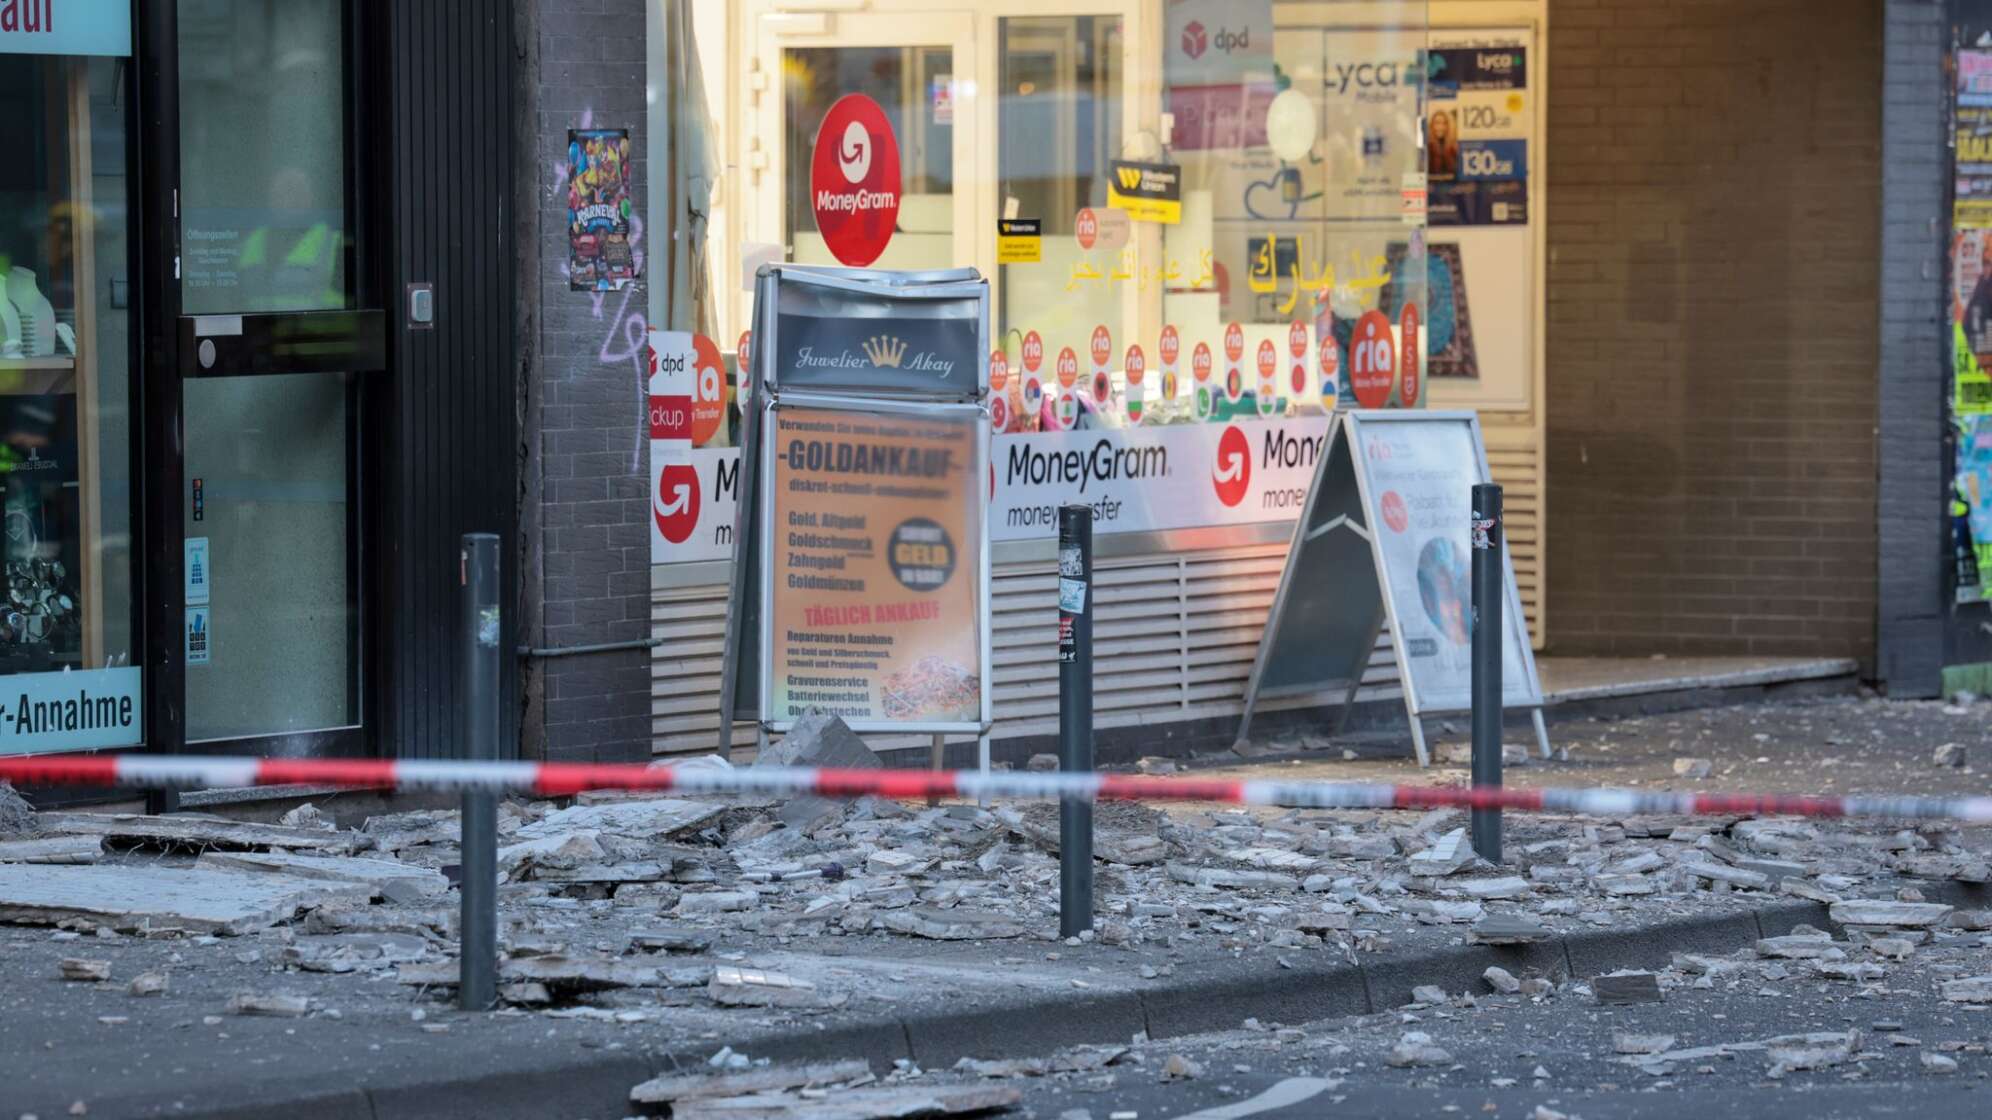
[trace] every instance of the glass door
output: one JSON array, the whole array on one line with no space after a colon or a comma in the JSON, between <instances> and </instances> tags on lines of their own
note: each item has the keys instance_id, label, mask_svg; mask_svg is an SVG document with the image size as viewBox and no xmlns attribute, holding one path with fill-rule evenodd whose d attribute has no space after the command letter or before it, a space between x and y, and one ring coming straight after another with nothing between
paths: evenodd
<instances>
[{"instance_id":1,"label":"glass door","mask_svg":"<svg viewBox=\"0 0 1992 1120\"><path fill-rule=\"evenodd\" d=\"M352 9L344 0L178 0L176 20L178 187L178 377L184 438L177 514L185 613L178 648L184 670L184 741L211 744L237 742L256 753L303 754L334 750L361 724L358 403L364 375L384 366L385 316L367 306L361 179L355 172L357 122Z\"/></svg>"},{"instance_id":2,"label":"glass door","mask_svg":"<svg viewBox=\"0 0 1992 1120\"><path fill-rule=\"evenodd\" d=\"M878 104L890 126L898 149L901 188L895 228L872 266L891 269L938 269L975 263L976 133L973 21L966 13L826 14L818 22L776 12L763 17L759 70L777 76L758 97L757 110L766 126L757 135L782 138L776 151L766 154L774 167L760 177L760 227L778 235L787 260L811 264L839 264L818 226L812 198L811 165L820 130L833 105L849 94L862 94Z\"/></svg>"}]
</instances>

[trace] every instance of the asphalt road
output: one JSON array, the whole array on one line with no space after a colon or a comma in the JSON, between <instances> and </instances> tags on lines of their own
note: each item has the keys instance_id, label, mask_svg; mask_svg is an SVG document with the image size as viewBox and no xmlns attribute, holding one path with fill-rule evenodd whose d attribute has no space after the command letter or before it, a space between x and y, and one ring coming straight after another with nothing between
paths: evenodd
<instances>
[{"instance_id":1,"label":"asphalt road","mask_svg":"<svg viewBox=\"0 0 1992 1120\"><path fill-rule=\"evenodd\" d=\"M1573 985L1540 999L1480 992L1445 1004L1283 1029L1276 1025L1139 1044L1129 1056L1098 1072L1011 1080L1025 1091L1023 1116L1099 1120L1233 1120L1244 1117L1480 1117L1552 1120L1555 1113L1592 1120L1732 1116L1805 1118L1987 1115L1992 1097L1992 1009L1941 1000L1943 980L1992 973L1992 937L1966 933L1922 948L1907 962L1884 961L1862 947L1848 951L1847 960L1880 962L1887 975L1866 983L1821 979L1802 960L1753 964L1705 989L1674 986L1658 1004L1605 1006ZM1618 1053L1618 1035L1672 1035L1674 1049L1761 1042L1784 1035L1860 1031L1852 1056L1824 1068L1776 1072L1770 1051L1761 1048L1673 1063L1661 1073L1643 1069ZM1423 1031L1451 1060L1418 1068L1392 1068L1387 1056L1406 1031ZM1168 1079L1163 1071L1175 1055L1197 1067L1190 1079ZM1953 1073L1925 1069L1925 1054L1955 1061Z\"/></svg>"}]
</instances>

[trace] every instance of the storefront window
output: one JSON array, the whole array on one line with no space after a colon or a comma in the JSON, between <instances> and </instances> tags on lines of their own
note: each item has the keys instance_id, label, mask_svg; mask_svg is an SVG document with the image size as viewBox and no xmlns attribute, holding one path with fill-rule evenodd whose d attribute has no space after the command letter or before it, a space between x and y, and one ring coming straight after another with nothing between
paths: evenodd
<instances>
[{"instance_id":1,"label":"storefront window","mask_svg":"<svg viewBox=\"0 0 1992 1120\"><path fill-rule=\"evenodd\" d=\"M55 36L48 26L0 32L0 150L8 154L0 164L0 501L4 501L4 532L0 535L0 754L138 743L142 726L132 579L131 283L127 227L126 108L131 79L129 28L114 20Z\"/></svg>"}]
</instances>

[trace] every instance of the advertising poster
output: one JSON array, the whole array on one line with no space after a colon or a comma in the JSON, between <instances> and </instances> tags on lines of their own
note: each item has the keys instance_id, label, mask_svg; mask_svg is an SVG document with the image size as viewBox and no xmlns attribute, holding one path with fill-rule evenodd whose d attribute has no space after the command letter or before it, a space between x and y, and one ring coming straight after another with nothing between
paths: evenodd
<instances>
[{"instance_id":1,"label":"advertising poster","mask_svg":"<svg viewBox=\"0 0 1992 1120\"><path fill-rule=\"evenodd\" d=\"M980 531L968 496L980 422L851 410L780 408L775 413L772 449L771 631L771 712L776 720L791 720L814 708L848 719L916 723L973 723L979 719L983 669L979 663Z\"/></svg>"},{"instance_id":2,"label":"advertising poster","mask_svg":"<svg viewBox=\"0 0 1992 1120\"><path fill-rule=\"evenodd\" d=\"M1955 180L1951 259L1953 331L1952 419L1956 434L1956 464L1952 510L1956 557L1956 597L1960 602L1992 598L1992 585L1983 578L1992 568L1992 377L1987 371L1992 368L1992 50L1958 51L1954 142Z\"/></svg>"},{"instance_id":3,"label":"advertising poster","mask_svg":"<svg viewBox=\"0 0 1992 1120\"><path fill-rule=\"evenodd\" d=\"M618 290L633 285L639 277L631 237L633 206L630 185L630 147L627 129L569 130L568 171L568 233L570 245L569 276L572 290Z\"/></svg>"},{"instance_id":4,"label":"advertising poster","mask_svg":"<svg viewBox=\"0 0 1992 1120\"><path fill-rule=\"evenodd\" d=\"M1356 428L1356 450L1367 478L1371 525L1379 527L1377 538L1407 673L1413 678L1420 712L1467 710L1471 705L1471 639L1472 613L1469 534L1471 486L1484 481L1469 420L1434 416L1430 422L1371 422ZM1505 700L1525 705L1530 699L1519 611L1506 612L1502 674Z\"/></svg>"},{"instance_id":5,"label":"advertising poster","mask_svg":"<svg viewBox=\"0 0 1992 1120\"><path fill-rule=\"evenodd\" d=\"M1168 108L1175 123L1170 143L1177 152L1257 147L1265 144L1266 109L1275 94L1273 49L1274 25L1271 0L1168 0L1165 18L1164 58Z\"/></svg>"},{"instance_id":6,"label":"advertising poster","mask_svg":"<svg viewBox=\"0 0 1992 1120\"><path fill-rule=\"evenodd\" d=\"M1428 60L1428 98L1425 121L1429 199L1429 221L1432 226L1525 224L1528 219L1528 180L1533 111L1527 93L1528 52L1523 36L1479 33L1462 39L1435 32Z\"/></svg>"}]
</instances>

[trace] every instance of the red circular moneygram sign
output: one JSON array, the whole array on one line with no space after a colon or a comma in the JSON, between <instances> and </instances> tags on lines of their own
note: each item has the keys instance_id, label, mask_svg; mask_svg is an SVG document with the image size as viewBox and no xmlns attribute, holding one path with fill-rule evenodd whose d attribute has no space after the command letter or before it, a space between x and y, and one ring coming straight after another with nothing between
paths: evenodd
<instances>
[{"instance_id":1,"label":"red circular moneygram sign","mask_svg":"<svg viewBox=\"0 0 1992 1120\"><path fill-rule=\"evenodd\" d=\"M1111 334L1103 324L1096 326L1091 335L1089 349L1094 368L1104 368L1111 359Z\"/></svg>"},{"instance_id":2,"label":"red circular moneygram sign","mask_svg":"<svg viewBox=\"0 0 1992 1120\"><path fill-rule=\"evenodd\" d=\"M1259 375L1262 380L1268 380L1274 376L1277 364L1277 350L1275 345L1269 338L1261 341L1256 352L1256 364Z\"/></svg>"},{"instance_id":3,"label":"red circular moneygram sign","mask_svg":"<svg viewBox=\"0 0 1992 1120\"><path fill-rule=\"evenodd\" d=\"M1289 336L1289 349L1292 356L1296 358L1301 358L1305 356L1308 342L1307 329L1302 323L1295 322L1290 325Z\"/></svg>"},{"instance_id":4,"label":"red circular moneygram sign","mask_svg":"<svg viewBox=\"0 0 1992 1120\"><path fill-rule=\"evenodd\" d=\"M1007 382L1008 378L1008 364L1007 357L1002 350L994 350L990 356L988 382L989 388L994 394L1001 391Z\"/></svg>"},{"instance_id":5,"label":"red circular moneygram sign","mask_svg":"<svg viewBox=\"0 0 1992 1120\"><path fill-rule=\"evenodd\" d=\"M1176 366L1180 355L1180 336L1174 325L1165 325L1161 333L1158 351L1162 365L1166 368Z\"/></svg>"},{"instance_id":6,"label":"red circular moneygram sign","mask_svg":"<svg viewBox=\"0 0 1992 1120\"><path fill-rule=\"evenodd\" d=\"M1249 441L1237 427L1228 425L1219 440L1212 466L1212 484L1218 500L1227 507L1236 507L1245 497L1250 484L1250 462L1251 454Z\"/></svg>"},{"instance_id":7,"label":"red circular moneygram sign","mask_svg":"<svg viewBox=\"0 0 1992 1120\"><path fill-rule=\"evenodd\" d=\"M1367 409L1381 408L1388 402L1395 374L1396 359L1390 319L1378 310L1372 310L1365 313L1357 322L1352 333L1350 363L1350 384L1360 406Z\"/></svg>"},{"instance_id":8,"label":"red circular moneygram sign","mask_svg":"<svg viewBox=\"0 0 1992 1120\"><path fill-rule=\"evenodd\" d=\"M1194 380L1200 383L1207 382L1211 376L1213 367L1212 352L1206 343L1199 341L1193 349L1191 359L1191 368Z\"/></svg>"},{"instance_id":9,"label":"red circular moneygram sign","mask_svg":"<svg viewBox=\"0 0 1992 1120\"><path fill-rule=\"evenodd\" d=\"M691 537L697 525L699 510L699 481L696 468L689 464L666 464L660 472L657 492L653 496L653 515L661 535L671 544L682 544Z\"/></svg>"},{"instance_id":10,"label":"red circular moneygram sign","mask_svg":"<svg viewBox=\"0 0 1992 1120\"><path fill-rule=\"evenodd\" d=\"M1232 321L1226 328L1223 340L1224 351L1228 362L1235 364L1241 361L1244 351L1244 337L1241 324Z\"/></svg>"},{"instance_id":11,"label":"red circular moneygram sign","mask_svg":"<svg viewBox=\"0 0 1992 1120\"><path fill-rule=\"evenodd\" d=\"M832 105L817 132L811 164L810 186L812 206L819 231L832 254L844 265L863 267L879 259L894 232L902 191L899 148L890 123L879 103L862 94L847 94Z\"/></svg>"},{"instance_id":12,"label":"red circular moneygram sign","mask_svg":"<svg viewBox=\"0 0 1992 1120\"><path fill-rule=\"evenodd\" d=\"M1420 363L1422 344L1419 333L1420 320L1417 305L1408 303L1402 309L1400 319L1401 327L1402 405L1407 408L1414 407L1417 403L1422 387Z\"/></svg>"},{"instance_id":13,"label":"red circular moneygram sign","mask_svg":"<svg viewBox=\"0 0 1992 1120\"><path fill-rule=\"evenodd\" d=\"M1040 369L1044 353L1043 343L1039 334L1035 330L1025 333L1021 349L1024 369L1029 373L1035 374Z\"/></svg>"},{"instance_id":14,"label":"red circular moneygram sign","mask_svg":"<svg viewBox=\"0 0 1992 1120\"><path fill-rule=\"evenodd\" d=\"M1076 381L1078 373L1078 366L1076 354L1070 347L1063 347L1056 358L1056 377L1061 388L1070 389Z\"/></svg>"}]
</instances>

